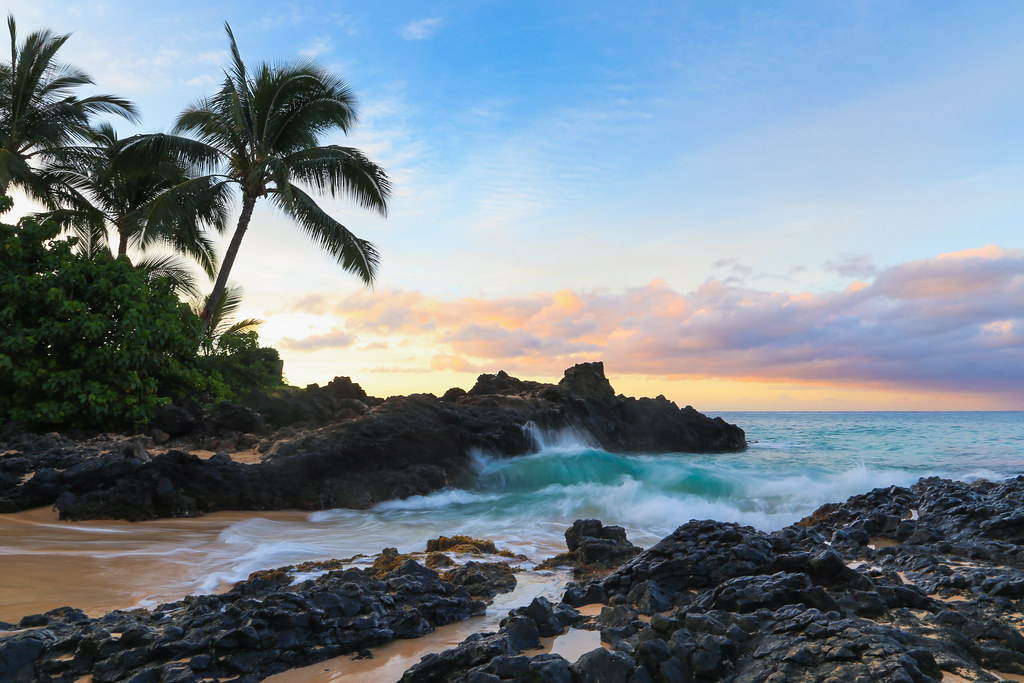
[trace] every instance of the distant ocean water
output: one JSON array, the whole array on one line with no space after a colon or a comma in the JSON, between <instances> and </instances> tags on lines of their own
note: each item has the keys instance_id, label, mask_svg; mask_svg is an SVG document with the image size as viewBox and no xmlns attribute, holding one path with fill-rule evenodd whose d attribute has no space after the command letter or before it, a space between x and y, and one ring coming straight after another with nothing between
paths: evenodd
<instances>
[{"instance_id":1,"label":"distant ocean water","mask_svg":"<svg viewBox=\"0 0 1024 683\"><path fill-rule=\"evenodd\" d=\"M104 523L41 526L17 534L18 543L32 544L32 554L47 553L46 547L110 558L120 554L182 564L177 585L153 586L149 602L187 593L209 591L261 569L315 559L377 553L384 547L396 547L403 552L422 551L428 538L459 533L488 538L535 561L564 550L564 530L577 518L595 518L625 527L631 541L649 546L687 520L711 518L775 530L796 521L826 502L838 502L876 487L912 484L925 475L970 480L979 478L1000 479L1024 473L1024 412L729 412L720 416L745 428L750 447L732 454L614 454L595 447L586 435L569 431L557 434L534 432L536 453L506 460L480 452L458 486L429 495L382 503L366 511L332 510L282 518L258 513L203 537L197 529L177 539L175 530L148 535L119 525L105 533ZM0 548L1 553L19 552L18 547Z\"/></svg>"}]
</instances>

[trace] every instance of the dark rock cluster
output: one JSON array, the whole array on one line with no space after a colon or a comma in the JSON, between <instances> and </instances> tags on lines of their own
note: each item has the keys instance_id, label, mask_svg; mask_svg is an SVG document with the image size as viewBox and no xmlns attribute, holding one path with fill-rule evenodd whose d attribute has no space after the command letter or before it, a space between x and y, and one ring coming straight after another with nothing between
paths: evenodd
<instances>
[{"instance_id":1,"label":"dark rock cluster","mask_svg":"<svg viewBox=\"0 0 1024 683\"><path fill-rule=\"evenodd\" d=\"M569 665L563 658L538 655L531 658L520 654L524 651L540 648L540 638L554 636L583 619L579 613L565 605L552 605L546 598L538 597L527 606L513 610L500 623L499 632L473 634L457 647L438 654L429 654L402 676L401 683L443 683L448 681L463 680L484 683L501 680L538 681L557 681L560 674L568 674Z\"/></svg>"},{"instance_id":2,"label":"dark rock cluster","mask_svg":"<svg viewBox=\"0 0 1024 683\"><path fill-rule=\"evenodd\" d=\"M598 519L577 520L565 533L566 543L569 552L558 555L543 562L539 568L563 566L571 566L577 578L601 573L619 566L627 560L640 553L642 549L627 540L625 529L620 526L605 526Z\"/></svg>"},{"instance_id":3,"label":"dark rock cluster","mask_svg":"<svg viewBox=\"0 0 1024 683\"><path fill-rule=\"evenodd\" d=\"M471 468L471 452L479 450L503 456L523 455L535 448L529 425L544 429L577 428L589 433L605 448L619 452L705 452L743 449L746 444L742 429L663 399L634 399L615 395L598 362L571 367L558 385L521 381L505 374L483 375L469 392L449 392L443 400L428 394L373 400L347 378L274 397L255 396L247 407L223 403L206 416L193 405L163 407L149 437L75 441L59 435L17 435L0 444L0 513L55 504L64 519L115 518L138 520L224 510L365 508L384 500L427 494L458 482ZM228 451L259 446L264 461L253 464L235 462ZM188 452L191 448L222 451L205 460Z\"/></svg>"},{"instance_id":4,"label":"dark rock cluster","mask_svg":"<svg viewBox=\"0 0 1024 683\"><path fill-rule=\"evenodd\" d=\"M769 534L732 523L693 520L601 578L570 585L560 605L540 598L509 613L496 632L473 634L457 647L425 657L402 677L404 682L631 683L723 681L762 683L829 681L935 682L955 676L965 680L992 681L1024 674L1024 545L1019 522L1024 503L1024 476L996 483L924 479L910 488L879 489L821 509L797 524ZM0 681L73 681L90 674L94 681L195 681L225 678L246 681L346 653L357 653L393 638L417 637L440 625L483 612L483 603L469 597L514 587L514 572L491 563L471 562L446 574L447 579L389 548L367 570L338 570L339 562L323 563L324 576L295 585L289 568L257 573L224 595L194 596L150 610L118 611L94 620L71 607L26 617L18 624L0 624L15 634L0 637ZM573 660L540 650L542 639L556 637L571 627L598 630L605 645ZM571 548L631 546L617 527L580 519L565 534ZM442 537L431 542L433 549L477 546L484 541ZM598 616L586 618L577 607L600 602Z\"/></svg>"},{"instance_id":5,"label":"dark rock cluster","mask_svg":"<svg viewBox=\"0 0 1024 683\"><path fill-rule=\"evenodd\" d=\"M437 573L409 560L381 579L374 578L369 570L352 569L331 571L315 579L292 585L289 572L260 572L223 595L193 596L149 610L116 611L94 620L70 607L24 618L19 625L0 624L0 630L22 629L14 635L0 638L0 680L12 683L26 682L73 681L90 674L95 683L114 681L193 683L202 680L234 680L240 683L253 682L281 671L375 646L396 638L414 638L432 632L435 627L483 613L485 604L471 599L466 590L440 579Z\"/></svg>"},{"instance_id":6,"label":"dark rock cluster","mask_svg":"<svg viewBox=\"0 0 1024 683\"><path fill-rule=\"evenodd\" d=\"M427 657L407 672L403 681L622 683L721 681L776 683L795 681L934 682L956 675L965 680L992 681L1024 674L1024 534L1021 523L1024 506L1024 476L998 483L925 479L910 488L879 489L821 509L802 522L773 533L716 521L691 521L602 580L570 586L560 608L510 616L496 634L477 634L452 650ZM571 662L553 653L529 654L537 645L534 634L574 623L583 628L598 628L606 645ZM587 625L570 606L602 602L601 615Z\"/></svg>"}]
</instances>

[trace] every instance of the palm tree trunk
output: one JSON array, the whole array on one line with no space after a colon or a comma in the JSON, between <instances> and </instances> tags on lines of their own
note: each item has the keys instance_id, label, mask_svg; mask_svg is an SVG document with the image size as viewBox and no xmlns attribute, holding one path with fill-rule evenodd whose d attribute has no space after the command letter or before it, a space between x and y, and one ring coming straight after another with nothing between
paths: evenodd
<instances>
[{"instance_id":1,"label":"palm tree trunk","mask_svg":"<svg viewBox=\"0 0 1024 683\"><path fill-rule=\"evenodd\" d=\"M237 254L240 244L249 224L257 197L244 194L243 199L242 210L235 230L221 264L217 279L202 313L203 328L202 337L206 338L212 319L212 315L224 293L230 271Z\"/></svg>"},{"instance_id":2,"label":"palm tree trunk","mask_svg":"<svg viewBox=\"0 0 1024 683\"><path fill-rule=\"evenodd\" d=\"M126 256L128 240L128 235L124 225L123 226L123 221L119 221L116 226L119 237L119 240L117 256L119 257Z\"/></svg>"}]
</instances>

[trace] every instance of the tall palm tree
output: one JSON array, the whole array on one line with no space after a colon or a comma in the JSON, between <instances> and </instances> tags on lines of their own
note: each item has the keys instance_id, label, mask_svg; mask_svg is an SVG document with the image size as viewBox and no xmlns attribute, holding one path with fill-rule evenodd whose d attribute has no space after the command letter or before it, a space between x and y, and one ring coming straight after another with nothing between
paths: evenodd
<instances>
[{"instance_id":1,"label":"tall palm tree","mask_svg":"<svg viewBox=\"0 0 1024 683\"><path fill-rule=\"evenodd\" d=\"M220 300L258 198L267 197L346 269L370 285L375 275L379 256L373 244L357 237L322 209L298 183L332 196L347 195L363 207L385 214L391 187L385 172L357 149L336 145L320 145L321 137L332 130L348 131L356 122L356 103L352 92L343 80L308 60L272 66L263 62L250 72L244 63L229 25L225 24L233 57L222 86L215 95L199 100L181 114L171 135L151 135L142 147L145 153L172 149L192 163L203 164L213 173L206 177L220 184L236 187L241 193L241 212L202 317L207 327ZM180 192L188 192L195 180L167 193L157 206L180 203Z\"/></svg>"},{"instance_id":2,"label":"tall palm tree","mask_svg":"<svg viewBox=\"0 0 1024 683\"><path fill-rule=\"evenodd\" d=\"M84 71L57 61L57 53L68 39L69 35L55 35L46 29L33 32L19 45L14 17L8 15L11 50L10 62L0 63L0 194L6 193L12 185L20 187L30 195L47 202L50 189L46 180L32 165L32 161L52 161L61 155L62 150L82 139L86 135L91 118L98 114L111 114L138 121L136 106L126 100L109 94L78 98L74 93L77 88L94 83Z\"/></svg>"},{"instance_id":3,"label":"tall palm tree","mask_svg":"<svg viewBox=\"0 0 1024 683\"><path fill-rule=\"evenodd\" d=\"M158 244L190 256L212 277L217 269L211 242L202 228L207 225L221 231L227 226L229 197L224 186L217 193L210 183L192 185L203 191L206 202L179 202L159 214L153 211L154 202L164 193L188 181L190 169L172 157L126 153L136 138L121 140L111 125L105 123L87 131L91 145L68 148L60 158L44 169L43 175L51 179L51 201L60 208L43 215L58 221L78 235L80 243L88 253L106 247L110 229L117 235L115 256L126 256L129 246L141 251ZM156 274L183 276L180 260L164 257L139 263Z\"/></svg>"}]
</instances>

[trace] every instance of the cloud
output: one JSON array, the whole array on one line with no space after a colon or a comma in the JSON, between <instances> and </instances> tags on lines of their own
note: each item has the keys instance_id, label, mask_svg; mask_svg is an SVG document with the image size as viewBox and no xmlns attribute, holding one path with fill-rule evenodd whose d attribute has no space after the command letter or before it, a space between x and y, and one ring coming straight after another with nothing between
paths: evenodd
<instances>
[{"instance_id":1,"label":"cloud","mask_svg":"<svg viewBox=\"0 0 1024 683\"><path fill-rule=\"evenodd\" d=\"M182 81L182 84L192 87L201 87L215 84L217 82L215 78L207 74L208 75L203 75Z\"/></svg>"},{"instance_id":2,"label":"cloud","mask_svg":"<svg viewBox=\"0 0 1024 683\"><path fill-rule=\"evenodd\" d=\"M356 340L356 336L340 329L336 329L327 333L315 335L300 339L286 338L282 339L281 346L286 349L298 351L313 351L330 348L345 348L351 346Z\"/></svg>"},{"instance_id":3,"label":"cloud","mask_svg":"<svg viewBox=\"0 0 1024 683\"><path fill-rule=\"evenodd\" d=\"M443 22L443 18L439 17L431 17L412 22L401 29L401 34L404 39L412 41L415 40L423 40L431 36Z\"/></svg>"},{"instance_id":4,"label":"cloud","mask_svg":"<svg viewBox=\"0 0 1024 683\"><path fill-rule=\"evenodd\" d=\"M877 268L869 256L863 254L859 255L845 254L841 254L837 259L828 261L824 265L825 269L836 273L843 277L868 277L874 274L877 270Z\"/></svg>"},{"instance_id":5,"label":"cloud","mask_svg":"<svg viewBox=\"0 0 1024 683\"><path fill-rule=\"evenodd\" d=\"M329 38L321 38L311 42L303 49L299 50L300 55L311 59L316 58L331 51L333 47Z\"/></svg>"},{"instance_id":6,"label":"cloud","mask_svg":"<svg viewBox=\"0 0 1024 683\"><path fill-rule=\"evenodd\" d=\"M1024 399L1024 250L988 247L905 263L878 271L872 282L856 281L842 290L819 293L764 291L711 278L692 292L680 293L659 280L620 292L570 290L491 299L466 298L443 300L410 291L361 291L331 303L309 297L293 303L292 310L332 314L345 320L346 329L371 339L415 339L432 351L432 368L493 372L495 368L553 374L578 361L603 359L617 373L697 379L726 378L956 392L985 392ZM327 334L292 343L321 349Z\"/></svg>"}]
</instances>

